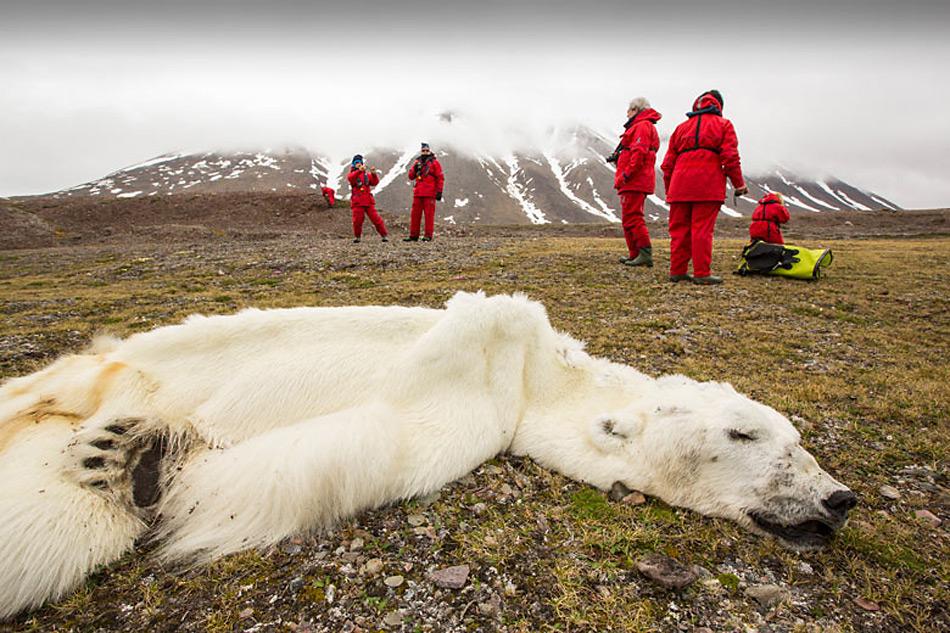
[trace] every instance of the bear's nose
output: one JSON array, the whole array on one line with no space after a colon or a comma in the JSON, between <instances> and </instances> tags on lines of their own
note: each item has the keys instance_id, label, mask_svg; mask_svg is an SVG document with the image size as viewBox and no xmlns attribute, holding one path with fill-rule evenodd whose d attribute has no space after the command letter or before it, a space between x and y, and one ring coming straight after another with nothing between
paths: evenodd
<instances>
[{"instance_id":1,"label":"bear's nose","mask_svg":"<svg viewBox=\"0 0 950 633\"><path fill-rule=\"evenodd\" d=\"M857 496L851 490L840 490L835 492L821 503L835 516L843 518L857 503Z\"/></svg>"}]
</instances>

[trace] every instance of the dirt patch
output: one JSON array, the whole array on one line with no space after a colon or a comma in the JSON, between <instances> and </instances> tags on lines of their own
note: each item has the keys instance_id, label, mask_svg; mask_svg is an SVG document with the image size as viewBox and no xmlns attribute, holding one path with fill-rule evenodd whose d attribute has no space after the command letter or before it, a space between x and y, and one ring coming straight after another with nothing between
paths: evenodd
<instances>
[{"instance_id":1,"label":"dirt patch","mask_svg":"<svg viewBox=\"0 0 950 633\"><path fill-rule=\"evenodd\" d=\"M168 240L178 241L213 236L235 239L258 239L297 234L313 237L343 237L351 234L349 203L340 201L330 209L322 197L317 194L242 192L145 196L128 199L34 197L17 199L17 216L0 214L0 222L9 225L5 240L6 248L32 248L52 245L124 243L131 239L143 243ZM950 234L950 210L890 211L809 213L795 215L785 231L788 240L813 240ZM475 232L485 235L580 236L621 236L620 225L592 221L588 224L499 226L439 224L437 231L443 235L469 235ZM721 214L716 228L721 237L744 237L748 235L749 218L734 218ZM391 229L404 231L408 218L408 209L381 209L382 216ZM652 235L659 238L668 237L666 221L648 223ZM27 217L47 228L40 232L31 224L24 224ZM363 235L372 235L372 227L365 226ZM437 215L447 214L443 207Z\"/></svg>"}]
</instances>

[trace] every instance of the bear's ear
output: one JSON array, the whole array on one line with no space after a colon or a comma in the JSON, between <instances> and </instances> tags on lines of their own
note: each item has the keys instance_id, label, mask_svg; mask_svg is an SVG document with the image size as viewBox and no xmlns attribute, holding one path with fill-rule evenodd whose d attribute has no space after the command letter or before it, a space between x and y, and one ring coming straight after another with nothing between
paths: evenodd
<instances>
[{"instance_id":1,"label":"bear's ear","mask_svg":"<svg viewBox=\"0 0 950 633\"><path fill-rule=\"evenodd\" d=\"M604 414L594 419L590 426L590 435L593 442L599 449L605 452L614 452L620 450L640 432L642 422L640 418L629 414L620 415L610 414Z\"/></svg>"}]
</instances>

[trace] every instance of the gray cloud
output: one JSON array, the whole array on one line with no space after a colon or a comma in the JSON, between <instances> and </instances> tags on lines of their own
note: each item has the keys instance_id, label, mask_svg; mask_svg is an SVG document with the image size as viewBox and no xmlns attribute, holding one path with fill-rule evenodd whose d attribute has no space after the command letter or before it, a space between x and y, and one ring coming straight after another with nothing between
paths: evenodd
<instances>
[{"instance_id":1,"label":"gray cloud","mask_svg":"<svg viewBox=\"0 0 950 633\"><path fill-rule=\"evenodd\" d=\"M669 133L699 91L715 85L727 95L726 114L736 123L746 164L753 169L780 163L813 174L829 172L909 206L948 206L950 185L941 167L950 148L950 120L941 111L950 96L944 77L950 62L950 6L936 2L887 3L883 2L714 3L672 2L646 8L627 2L374 2L324 6L316 3L172 2L157 3L97 2L16 2L0 22L0 195L41 192L72 185L162 152L235 146L301 144L343 156L373 145L405 144L446 135L435 114L448 108L461 113L450 134L463 146L499 151L539 143L550 126L579 122L616 133L628 98L644 93L664 115L660 128Z\"/></svg>"}]
</instances>

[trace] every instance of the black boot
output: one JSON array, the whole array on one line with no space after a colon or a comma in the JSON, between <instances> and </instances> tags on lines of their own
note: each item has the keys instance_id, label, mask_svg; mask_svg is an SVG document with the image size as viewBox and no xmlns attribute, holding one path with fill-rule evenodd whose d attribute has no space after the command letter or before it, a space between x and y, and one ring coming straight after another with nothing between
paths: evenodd
<instances>
[{"instance_id":1,"label":"black boot","mask_svg":"<svg viewBox=\"0 0 950 633\"><path fill-rule=\"evenodd\" d=\"M652 247L643 247L645 248L640 248L637 257L624 262L627 266L642 266L653 267L652 251Z\"/></svg>"},{"instance_id":2,"label":"black boot","mask_svg":"<svg viewBox=\"0 0 950 633\"><path fill-rule=\"evenodd\" d=\"M404 242L415 242L419 240L418 236L414 237L410 236L403 239Z\"/></svg>"},{"instance_id":3,"label":"black boot","mask_svg":"<svg viewBox=\"0 0 950 633\"><path fill-rule=\"evenodd\" d=\"M355 239L354 237L353 243L359 243L361 242L361 238L360 237L356 237Z\"/></svg>"},{"instance_id":4,"label":"black boot","mask_svg":"<svg viewBox=\"0 0 950 633\"><path fill-rule=\"evenodd\" d=\"M722 284L723 280L721 277L712 275L701 277L696 277L694 276L692 280L694 284L703 285L711 285Z\"/></svg>"},{"instance_id":5,"label":"black boot","mask_svg":"<svg viewBox=\"0 0 950 633\"><path fill-rule=\"evenodd\" d=\"M429 242L433 240L434 239L430 236L426 236L422 238L421 241L425 242Z\"/></svg>"},{"instance_id":6,"label":"black boot","mask_svg":"<svg viewBox=\"0 0 950 633\"><path fill-rule=\"evenodd\" d=\"M681 281L692 281L692 277L688 274L676 275L669 275L669 281L673 283L677 283Z\"/></svg>"}]
</instances>

